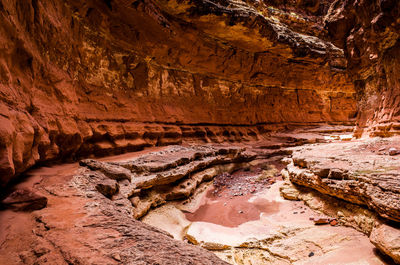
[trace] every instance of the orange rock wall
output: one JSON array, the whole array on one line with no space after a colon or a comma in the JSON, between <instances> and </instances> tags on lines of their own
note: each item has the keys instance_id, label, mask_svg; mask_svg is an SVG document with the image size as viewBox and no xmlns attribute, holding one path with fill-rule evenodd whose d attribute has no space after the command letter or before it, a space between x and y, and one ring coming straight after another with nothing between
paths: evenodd
<instances>
[{"instance_id":1,"label":"orange rock wall","mask_svg":"<svg viewBox=\"0 0 400 265\"><path fill-rule=\"evenodd\" d=\"M348 59L348 72L351 76L357 90L359 111L357 119L357 135L384 136L391 136L400 133L400 83L399 79L400 73L400 2L396 0L382 0L348 1L342 0L335 3L327 14L325 23L331 37L336 45L343 48Z\"/></svg>"},{"instance_id":2,"label":"orange rock wall","mask_svg":"<svg viewBox=\"0 0 400 265\"><path fill-rule=\"evenodd\" d=\"M303 125L325 122L342 124L351 123L356 111L353 85L345 74L346 62L342 51L325 40L309 35L316 31L310 27L318 25L318 20L308 23L301 20L304 13L294 16L276 9L244 2L239 5L222 1L215 2L150 0L136 1L66 1L54 0L44 1L30 0L24 1L0 0L0 185L6 184L12 177L41 162L94 155L104 155L139 149L145 146L172 144L188 140L198 141L253 140L270 130L278 130L292 124ZM299 28L304 28L301 33L295 31Z\"/></svg>"}]
</instances>

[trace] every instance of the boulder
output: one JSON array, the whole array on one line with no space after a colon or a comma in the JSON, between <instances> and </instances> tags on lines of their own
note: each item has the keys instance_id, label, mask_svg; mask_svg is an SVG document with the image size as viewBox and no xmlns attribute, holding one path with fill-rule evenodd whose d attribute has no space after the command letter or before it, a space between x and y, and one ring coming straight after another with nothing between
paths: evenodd
<instances>
[{"instance_id":1,"label":"boulder","mask_svg":"<svg viewBox=\"0 0 400 265\"><path fill-rule=\"evenodd\" d=\"M373 228L370 237L370 241L381 251L392 258L396 263L400 263L400 229L386 224L380 224Z\"/></svg>"},{"instance_id":2,"label":"boulder","mask_svg":"<svg viewBox=\"0 0 400 265\"><path fill-rule=\"evenodd\" d=\"M98 191L108 198L112 198L112 196L118 193L119 189L119 184L114 180L110 179L106 179L100 183L99 183L95 186Z\"/></svg>"},{"instance_id":3,"label":"boulder","mask_svg":"<svg viewBox=\"0 0 400 265\"><path fill-rule=\"evenodd\" d=\"M2 202L3 205L16 211L32 211L39 210L46 207L48 199L46 197L39 194L29 189L18 189L13 192L5 198Z\"/></svg>"}]
</instances>

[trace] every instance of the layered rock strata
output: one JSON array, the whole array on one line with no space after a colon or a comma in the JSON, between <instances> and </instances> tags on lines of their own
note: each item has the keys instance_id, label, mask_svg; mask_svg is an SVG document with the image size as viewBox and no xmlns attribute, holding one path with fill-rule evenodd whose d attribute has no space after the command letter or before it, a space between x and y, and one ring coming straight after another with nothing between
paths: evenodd
<instances>
[{"instance_id":1,"label":"layered rock strata","mask_svg":"<svg viewBox=\"0 0 400 265\"><path fill-rule=\"evenodd\" d=\"M137 219L143 216L152 208L162 205L168 201L188 198L202 182L211 180L219 173L223 170L230 171L235 169L243 163L254 159L256 155L245 151L239 148L213 147L201 146L193 147L171 146L162 151L148 154L135 159L124 162L102 162L94 160L84 160L80 162L81 165L87 167L90 171L89 175L92 177L92 181L96 182L96 189L106 197L112 199L114 203L123 205L126 204L131 205L132 216Z\"/></svg>"},{"instance_id":2,"label":"layered rock strata","mask_svg":"<svg viewBox=\"0 0 400 265\"><path fill-rule=\"evenodd\" d=\"M253 160L245 167L230 174L222 174L216 177L211 185L197 189L195 195L186 200L169 202L149 212L141 220L171 233L175 239L186 240L193 244L201 246L213 252L219 257L232 264L329 264L333 263L348 264L356 262L370 264L387 264L373 251L374 245L369 242L368 237L353 229L342 226L317 226L308 218L319 215L312 211L301 202L294 202L284 201L279 195L279 189L282 185L278 171L272 164L278 165L279 158L275 157L268 160ZM370 212L371 216L364 216L365 209L359 207L359 216L354 215L353 223L365 223L365 229L372 230L376 215ZM250 149L262 157L265 150L272 150L278 146L284 150L275 149L275 156L286 149L283 144L264 142ZM346 209L330 207L336 210L340 209L347 214ZM336 218L342 223L342 218ZM336 200L332 198L331 203ZM354 206L348 208L353 210ZM355 226L359 230L364 231Z\"/></svg>"},{"instance_id":3,"label":"layered rock strata","mask_svg":"<svg viewBox=\"0 0 400 265\"><path fill-rule=\"evenodd\" d=\"M340 0L334 2L330 8L325 18L325 25L333 42L339 47L343 48L348 60L348 72L351 76L356 87L359 101L358 105L359 111L357 121L359 135L365 134L373 136L390 136L398 134L400 128L399 123L400 119L399 112L399 69L400 57L400 2L393 0L372 1Z\"/></svg>"},{"instance_id":4,"label":"layered rock strata","mask_svg":"<svg viewBox=\"0 0 400 265\"><path fill-rule=\"evenodd\" d=\"M285 169L282 173L286 176L286 181L280 188L281 195L288 200L301 200L312 209L326 215L336 218L340 225L348 226L358 230L369 236L370 241L383 253L392 259L387 259L387 263L391 264L393 259L396 263L400 263L400 256L398 251L400 239L400 229L393 223L388 223L381 219L377 213L362 206L358 205L326 195L312 189L292 184L289 180L289 175Z\"/></svg>"},{"instance_id":5,"label":"layered rock strata","mask_svg":"<svg viewBox=\"0 0 400 265\"><path fill-rule=\"evenodd\" d=\"M372 242L381 250L393 258L396 262L400 262L400 257L395 243L400 234L398 227L400 220L400 214L399 157L388 154L390 148L399 147L399 138L383 139L368 139L343 143L337 143L309 145L294 151L290 162L287 166L288 177L292 183L314 189L321 193L329 195L351 203L367 207L377 213L380 217L365 213L370 221L366 223L362 222L346 221L345 223L354 226L369 235ZM300 196L295 192L284 191L285 197L294 199ZM390 235L385 233L386 229L392 231Z\"/></svg>"},{"instance_id":6,"label":"layered rock strata","mask_svg":"<svg viewBox=\"0 0 400 265\"><path fill-rule=\"evenodd\" d=\"M354 262L369 264L385 264L370 250L374 247L363 234L347 227L317 226L309 220L309 216L316 213L304 206L303 202L294 202L282 201L280 197L275 195L279 192L279 186L283 183L279 182L272 185L271 189L255 194L250 201L257 202L256 198L267 198L271 209L274 203L278 205L279 211L275 213L263 213L258 220L244 223L236 227L231 228L203 222L194 222L185 230L187 238L192 242L212 251L218 256L232 264L330 264L334 263L343 264L350 264ZM243 207L245 213L249 210Z\"/></svg>"},{"instance_id":7,"label":"layered rock strata","mask_svg":"<svg viewBox=\"0 0 400 265\"><path fill-rule=\"evenodd\" d=\"M31 178L15 188L30 188L46 197L48 201L46 208L28 214L18 212L0 211L0 220L5 225L0 227L1 236L0 263L15 264L34 264L39 263L60 264L147 264L151 263L166 264L226 264L204 249L174 240L172 236L190 234L202 245L215 251L218 256L230 262L295 263L328 263L333 260L344 263L356 260L375 261L377 265L382 263L373 251L371 245L363 235L349 228L337 227L315 227L308 217L312 212L301 203L283 202L279 195L279 182L271 186L272 193L260 202L269 214L259 217L266 223L256 227L253 222L243 226L243 230L235 228L216 229L213 237L205 238L200 226L195 225L189 231L184 223L180 223L179 215L185 215L172 205L181 205L181 210L188 210L196 204L196 200L190 194L204 191L207 183L199 184L204 180L212 179L215 175L241 167L245 177L242 184L238 183L236 177L231 179L232 189L226 190L226 195L245 202L253 191L247 178L256 165L261 166L264 159L276 159L283 154L283 148L301 143L322 141L321 136L317 139L300 133L293 136L283 134L279 141L272 139L247 146L252 152L247 151L240 147L225 146L181 146L159 147L153 154L146 151L101 160L83 160L79 171L77 163L41 168L31 172ZM141 219L147 222L146 218L164 210L167 219L159 219L160 227L171 225L183 225L182 230L172 230L171 235L134 219L148 208L158 207ZM374 235L374 242L391 252L396 248L396 234L392 233L391 241L383 238L387 227L382 225ZM277 171L268 172L260 171L254 178L273 183L278 176L269 179L270 174L276 175ZM249 193L240 199L241 195L228 195L229 192L245 191L247 186ZM233 213L244 217L248 209L240 208ZM238 244L229 244L225 240L236 236ZM270 187L262 182L257 182L258 187ZM279 222L272 227L272 218ZM256 159L249 163L240 164L251 159ZM335 128L324 128L327 132ZM248 233L244 239L242 232ZM276 205L270 209L270 203ZM259 203L255 200L253 206ZM314 256L309 256L312 251Z\"/></svg>"},{"instance_id":8,"label":"layered rock strata","mask_svg":"<svg viewBox=\"0 0 400 265\"><path fill-rule=\"evenodd\" d=\"M293 13L296 9L295 2L283 6L277 2L275 7L253 2L231 1L94 1L65 1L54 0L45 2L29 1L0 1L0 30L1 34L0 69L0 172L2 185L31 166L41 162L86 156L90 154L103 155L140 149L144 146L175 144L188 139L211 141L253 139L269 130L281 128L288 124L308 124L321 122L348 123L355 114L355 102L353 86L345 74L346 64L342 50L324 39L327 32L322 29L320 16L326 12L326 3L313 9L298 7L299 13Z\"/></svg>"},{"instance_id":9,"label":"layered rock strata","mask_svg":"<svg viewBox=\"0 0 400 265\"><path fill-rule=\"evenodd\" d=\"M297 184L310 187L319 191L322 193L331 195L356 204L365 205L379 213L382 217L399 222L400 220L400 191L398 157L386 155L378 149L384 148L385 143L380 142L384 140L372 140L365 141L345 143L335 143L323 145L318 145L310 147L294 152L292 158L293 162L287 166L290 176L290 180ZM386 145L392 143L387 141Z\"/></svg>"},{"instance_id":10,"label":"layered rock strata","mask_svg":"<svg viewBox=\"0 0 400 265\"><path fill-rule=\"evenodd\" d=\"M2 227L2 247L0 251L0 264L128 264L210 264L227 264L211 253L201 248L180 241L174 240L170 234L136 220L132 216L132 204L127 200L114 201L99 192L98 184L109 185L109 178L99 174L94 175L90 171L83 169L74 176L69 176L62 172L58 176L44 177L39 178L36 187L46 194L49 201L48 207L28 215L1 212L0 217L2 221L6 221L8 227ZM124 191L122 184L120 193ZM10 223L9 219L14 220Z\"/></svg>"}]
</instances>

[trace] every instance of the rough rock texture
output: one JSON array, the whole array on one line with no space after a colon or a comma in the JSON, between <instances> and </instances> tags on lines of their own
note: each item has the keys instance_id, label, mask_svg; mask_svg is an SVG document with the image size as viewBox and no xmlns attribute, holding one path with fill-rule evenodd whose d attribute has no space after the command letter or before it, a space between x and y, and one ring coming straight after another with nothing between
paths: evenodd
<instances>
[{"instance_id":1,"label":"rough rock texture","mask_svg":"<svg viewBox=\"0 0 400 265\"><path fill-rule=\"evenodd\" d=\"M400 110L399 98L400 94L399 72L400 54L400 19L400 2L395 0L366 0L362 1L352 0L339 0L334 2L325 18L325 25L336 45L343 48L348 60L348 71L354 82L359 98L359 111L357 121L359 136L364 132L374 136L390 136L399 132Z\"/></svg>"},{"instance_id":2,"label":"rough rock texture","mask_svg":"<svg viewBox=\"0 0 400 265\"><path fill-rule=\"evenodd\" d=\"M370 139L361 141L345 143L336 143L317 145L304 147L300 150L294 152L292 158L293 162L287 166L291 182L316 189L322 193L331 195L356 204L365 205L377 212L383 217L389 219L400 222L400 185L399 158L395 156L391 156L384 154L385 146L387 150L388 148L395 143L393 139L389 141L378 139Z\"/></svg>"},{"instance_id":3,"label":"rough rock texture","mask_svg":"<svg viewBox=\"0 0 400 265\"><path fill-rule=\"evenodd\" d=\"M345 74L346 64L342 50L326 41L328 32L322 29L321 19L330 1L316 1L315 5L303 1L273 2L274 7L251 1L175 1L171 0L115 1L33 1L0 1L0 165L1 185L5 185L14 176L39 162L92 155L105 155L141 149L146 146L177 144L186 139L212 141L256 139L258 135L288 124L307 124L321 122L346 123L355 115L355 102L353 86Z\"/></svg>"},{"instance_id":4,"label":"rough rock texture","mask_svg":"<svg viewBox=\"0 0 400 265\"><path fill-rule=\"evenodd\" d=\"M213 254L205 250L174 239L167 233L132 218L131 205L123 204L117 204L96 190L97 181L104 181L108 179L93 178L89 170L84 170L74 177L70 176L70 180L65 181L54 175L49 178L41 178L40 183L37 187L47 194L49 201L49 206L39 211L35 211L33 215L15 215L5 212L0 212L1 222L8 223L7 227L2 227L0 257L0 264L133 264L137 265L156 264L227 264L219 259ZM14 218L11 224L6 218Z\"/></svg>"},{"instance_id":5,"label":"rough rock texture","mask_svg":"<svg viewBox=\"0 0 400 265\"><path fill-rule=\"evenodd\" d=\"M340 222L353 227L369 235L372 243L380 250L399 262L398 240L400 233L398 225L400 221L400 178L399 157L388 154L394 148L398 149L400 145L400 140L397 136L389 139L372 138L343 143L338 142L327 144L317 144L304 146L294 151L290 163L283 172L292 183L314 189L321 193L349 202L350 206L344 202L337 202L333 199L325 198L316 203L314 198L319 196L312 192L299 189L289 183L281 188L281 192L286 199L300 199L305 201L314 208L322 208L332 216L337 217ZM359 206L368 207L370 211Z\"/></svg>"},{"instance_id":6,"label":"rough rock texture","mask_svg":"<svg viewBox=\"0 0 400 265\"><path fill-rule=\"evenodd\" d=\"M242 149L236 147L230 148L222 147L200 146L185 147L181 146L171 146L162 151L154 152L135 159L122 162L102 162L90 159L81 161L80 164L90 169L92 181L96 182L96 189L105 196L115 201L116 204L126 204L130 205L133 217L137 219L146 214L151 209L167 202L165 201L188 198L202 182L211 180L214 177L223 169L231 171L241 165L241 163L250 161L256 157L255 153L246 152Z\"/></svg>"},{"instance_id":7,"label":"rough rock texture","mask_svg":"<svg viewBox=\"0 0 400 265\"><path fill-rule=\"evenodd\" d=\"M5 199L1 201L1 204L8 208L18 211L30 211L39 210L46 207L48 201L46 197L38 194L31 190L25 189L18 189L9 195Z\"/></svg>"},{"instance_id":8,"label":"rough rock texture","mask_svg":"<svg viewBox=\"0 0 400 265\"><path fill-rule=\"evenodd\" d=\"M252 222L240 229L227 227L208 230L213 238L206 238L204 233L192 233L198 231L195 226L189 231L200 241L204 241L204 246L218 248L225 244L231 247L223 251L214 251L218 256L230 262L284 264L329 264L333 261L344 264L359 260L379 264L383 263L373 250L373 246L364 235L350 228L338 227L315 227L308 217L311 211L300 202L283 202L279 195L279 185L272 185L270 191L275 191L263 200L247 200L252 192L242 196L231 194L245 191L250 183L248 178L253 169L268 158L271 162L283 155L280 149L305 142L318 142L310 135L306 136L299 132L300 138L286 136L279 139L255 143L247 146L258 155L256 156L240 147L224 146L173 146L152 148L153 154L149 150L98 160L83 160L84 167L79 167L78 163L40 168L30 171L29 178L15 188L32 188L49 198L47 207L32 213L5 211L0 211L0 264L170 264L225 264L214 255L201 248L174 240L171 235L181 239L186 234L186 229L167 230L170 234L131 218L140 210L132 204L144 205L153 198L161 198L155 203L172 200L150 212L150 216L164 209L167 219L159 219L158 223L148 222L164 229L169 226L187 226L189 222L181 222L185 214L170 206L180 204L187 210L196 205L196 199L176 200L201 191L207 184L200 181L209 180L222 171L231 171L237 164L243 169L232 174L231 187L215 196L219 201L232 197L234 202L242 202L232 213L222 202L210 204L211 211L218 211L216 216L240 216L244 219L249 218L251 207L256 214L251 220L263 219L263 224L259 226ZM151 182L151 188L136 189L136 184L158 172L162 175L161 182L173 181L173 174L168 174L173 167L178 175L183 171L192 173L166 185L157 185L157 181ZM192 162L207 161L210 157L216 164L206 164L196 172L191 171L196 167ZM268 178L271 184L276 181L263 171L258 171L252 180ZM231 163L254 158L256 159L246 165ZM226 244L226 240L234 236L239 244ZM134 200L133 192L139 192L139 198ZM386 244L385 239L380 238L378 244ZM266 212L260 217L259 210ZM146 215L142 220L149 221ZM243 177L237 179L237 173ZM315 254L311 258L310 251ZM219 211L225 207L225 212Z\"/></svg>"},{"instance_id":9,"label":"rough rock texture","mask_svg":"<svg viewBox=\"0 0 400 265\"><path fill-rule=\"evenodd\" d=\"M392 257L395 262L400 263L400 228L391 226L384 224L380 224L372 230L370 237L371 242L379 249L388 255Z\"/></svg>"},{"instance_id":10,"label":"rough rock texture","mask_svg":"<svg viewBox=\"0 0 400 265\"><path fill-rule=\"evenodd\" d=\"M201 246L213 252L224 260L232 264L351 264L355 263L366 264L386 264L373 252L374 247L365 235L350 228L342 226L317 226L308 218L317 214L300 202L292 202L283 200L279 195L279 188L283 182L278 180L275 184L267 186L261 191L250 195L236 196L229 198L227 190L215 185L210 187L189 203L181 202L174 202L161 206L144 217L143 221L169 232L176 238L185 238L193 244ZM243 187L250 182L248 177L253 174L260 174L252 170L246 171L248 176L239 177L236 171L233 175L236 183L235 187ZM206 215L199 219L187 219L178 209L184 209L189 212L202 212ZM256 214L255 219L251 218L254 207L260 209L261 213ZM232 227L228 223L242 218L240 223ZM208 206L207 210L203 212L204 206ZM200 205L193 201L200 200Z\"/></svg>"},{"instance_id":11,"label":"rough rock texture","mask_svg":"<svg viewBox=\"0 0 400 265\"><path fill-rule=\"evenodd\" d=\"M312 209L326 215L336 218L339 224L355 228L360 231L369 236L370 241L383 253L392 258L396 263L400 263L399 254L399 246L400 230L397 223L387 222L381 219L377 213L362 206L358 205L326 195L312 189L292 184L289 180L289 172L283 169L282 173L285 177L286 181L280 188L281 195L288 200L301 200ZM392 262L387 259L388 264Z\"/></svg>"},{"instance_id":12,"label":"rough rock texture","mask_svg":"<svg viewBox=\"0 0 400 265\"><path fill-rule=\"evenodd\" d=\"M378 214L372 210L367 209L363 206L354 204L329 195L323 194L313 189L291 183L288 171L286 170L282 170L282 176L284 177L285 181L280 188L280 192L281 196L288 200L303 201L310 208L326 216L336 219L340 225L343 225L351 227L369 236L376 225L381 223L381 220Z\"/></svg>"}]
</instances>

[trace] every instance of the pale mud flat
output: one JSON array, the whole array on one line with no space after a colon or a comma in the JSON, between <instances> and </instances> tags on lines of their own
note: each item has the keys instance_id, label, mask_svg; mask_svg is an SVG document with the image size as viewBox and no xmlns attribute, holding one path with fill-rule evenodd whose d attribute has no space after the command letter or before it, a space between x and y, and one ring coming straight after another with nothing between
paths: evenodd
<instances>
[{"instance_id":1,"label":"pale mud flat","mask_svg":"<svg viewBox=\"0 0 400 265\"><path fill-rule=\"evenodd\" d=\"M150 212L142 221L162 229L173 235L175 239L186 240L210 250L222 259L232 264L375 264L386 264L376 251L367 236L351 228L341 226L315 225L308 217L319 215L300 202L284 200L280 195L279 188L283 182L279 181L267 189L258 193L241 196L212 196L214 188L212 184L205 185L190 201L169 203Z\"/></svg>"}]
</instances>

